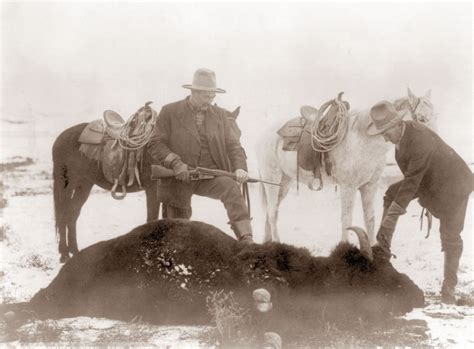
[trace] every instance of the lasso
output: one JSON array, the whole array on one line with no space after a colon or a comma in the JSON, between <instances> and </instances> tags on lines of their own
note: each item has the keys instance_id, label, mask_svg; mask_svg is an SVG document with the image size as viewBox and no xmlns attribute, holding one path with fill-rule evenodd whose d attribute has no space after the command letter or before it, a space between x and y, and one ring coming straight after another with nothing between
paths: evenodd
<instances>
[{"instance_id":1,"label":"lasso","mask_svg":"<svg viewBox=\"0 0 474 349\"><path fill-rule=\"evenodd\" d=\"M124 125L119 135L119 143L122 148L128 150L136 150L141 148L145 146L149 141L155 125L157 117L157 112L147 106L143 108L147 108L152 111L152 116L151 120L147 124L144 120L139 126L144 128L144 132L136 135L128 136L132 130L131 125L135 118L139 116L139 111L131 116ZM151 127L147 127L147 125L151 125Z\"/></svg>"},{"instance_id":2,"label":"lasso","mask_svg":"<svg viewBox=\"0 0 474 349\"><path fill-rule=\"evenodd\" d=\"M348 129L348 120L347 115L348 111L345 105L341 99L342 91L336 99L326 103L321 107L316 118L315 119L311 128L311 145L314 151L325 153L330 151L339 145L343 141ZM337 114L328 119L330 116L324 114L327 108L335 104L337 107Z\"/></svg>"}]
</instances>

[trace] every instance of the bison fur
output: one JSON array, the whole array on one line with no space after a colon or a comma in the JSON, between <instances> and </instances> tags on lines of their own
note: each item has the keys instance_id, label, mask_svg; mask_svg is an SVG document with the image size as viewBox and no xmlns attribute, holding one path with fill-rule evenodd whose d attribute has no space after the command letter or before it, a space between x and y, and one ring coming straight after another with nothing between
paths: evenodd
<instances>
[{"instance_id":1,"label":"bison fur","mask_svg":"<svg viewBox=\"0 0 474 349\"><path fill-rule=\"evenodd\" d=\"M81 251L65 264L49 286L41 290L27 303L17 304L17 309L27 309L41 318L58 318L82 316L104 317L112 319L129 320L139 316L146 321L158 324L198 324L209 323L212 319L206 308L206 300L214 291L232 291L234 296L245 305L251 301L252 290L263 287L271 292L273 304L272 316L281 317L301 316L347 319L381 319L391 315L403 314L424 305L423 292L405 275L396 271L389 261L378 258L375 252L373 261L365 257L358 248L348 243L340 243L328 257L315 257L306 249L279 243L252 244L248 245L240 243L217 228L205 223L194 221L165 219L139 226L127 234L114 239L97 243Z\"/></svg>"}]
</instances>

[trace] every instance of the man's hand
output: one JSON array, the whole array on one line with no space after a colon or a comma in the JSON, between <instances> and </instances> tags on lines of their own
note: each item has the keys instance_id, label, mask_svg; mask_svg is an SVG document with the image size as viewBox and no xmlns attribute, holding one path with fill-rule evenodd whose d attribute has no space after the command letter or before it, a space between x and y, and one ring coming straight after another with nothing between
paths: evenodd
<instances>
[{"instance_id":1,"label":"man's hand","mask_svg":"<svg viewBox=\"0 0 474 349\"><path fill-rule=\"evenodd\" d=\"M391 259L392 255L391 251L389 250L391 249L386 246L381 245L383 244L377 243L372 247L372 251L375 259L381 259L387 261L388 261Z\"/></svg>"},{"instance_id":2,"label":"man's hand","mask_svg":"<svg viewBox=\"0 0 474 349\"><path fill-rule=\"evenodd\" d=\"M188 168L187 164L186 164L180 160L176 160L173 165L173 169L176 180L177 179L186 183L190 183L190 177Z\"/></svg>"},{"instance_id":3,"label":"man's hand","mask_svg":"<svg viewBox=\"0 0 474 349\"><path fill-rule=\"evenodd\" d=\"M248 179L248 174L245 170L241 169L237 169L235 172L236 179L239 183L243 183L247 181Z\"/></svg>"}]
</instances>

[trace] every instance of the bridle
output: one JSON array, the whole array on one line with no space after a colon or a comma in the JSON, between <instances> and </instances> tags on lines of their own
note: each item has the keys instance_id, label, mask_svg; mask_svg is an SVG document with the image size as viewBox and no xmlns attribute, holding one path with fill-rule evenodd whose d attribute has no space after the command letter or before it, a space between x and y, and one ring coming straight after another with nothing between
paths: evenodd
<instances>
[{"instance_id":1,"label":"bridle","mask_svg":"<svg viewBox=\"0 0 474 349\"><path fill-rule=\"evenodd\" d=\"M410 104L408 99L408 103L409 109L412 115L412 119L413 117L416 121L417 120L416 113L416 111L419 105L420 105L421 100L422 99L418 97L417 100L416 104L413 109Z\"/></svg>"},{"instance_id":2,"label":"bridle","mask_svg":"<svg viewBox=\"0 0 474 349\"><path fill-rule=\"evenodd\" d=\"M416 101L416 103L414 107L413 108L409 100L410 99L406 99L402 105L402 107L406 105L408 105L408 110L410 111L412 119L415 121L425 123L426 123L430 120L424 120L426 119L422 116L418 116L417 114L417 110L421 103L422 99L423 98L418 97Z\"/></svg>"}]
</instances>

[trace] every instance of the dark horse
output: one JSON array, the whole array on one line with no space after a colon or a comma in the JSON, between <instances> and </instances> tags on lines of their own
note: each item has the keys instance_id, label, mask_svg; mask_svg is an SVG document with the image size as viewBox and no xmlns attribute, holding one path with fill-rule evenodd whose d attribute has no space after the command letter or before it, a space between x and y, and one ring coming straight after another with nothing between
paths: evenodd
<instances>
[{"instance_id":1,"label":"dark horse","mask_svg":"<svg viewBox=\"0 0 474 349\"><path fill-rule=\"evenodd\" d=\"M53 166L53 185L56 232L59 237L59 244L60 262L63 263L69 259L70 255L78 252L76 225L82 207L87 200L93 186L97 185L102 188L110 191L114 185L105 178L100 161L92 160L85 156L80 150L79 137L89 123L81 123L65 130L57 137L52 148ZM147 222L158 219L160 208L157 190L157 181L151 179L151 165L154 161L144 146L142 162L139 166L140 170L141 186L136 182L127 188L127 192L136 192L144 190L146 195L147 215ZM240 110L240 106L233 112L227 112L227 116L234 131L240 136L241 132L235 122ZM152 109L148 106L139 109L137 113L145 112L147 108Z\"/></svg>"}]
</instances>

